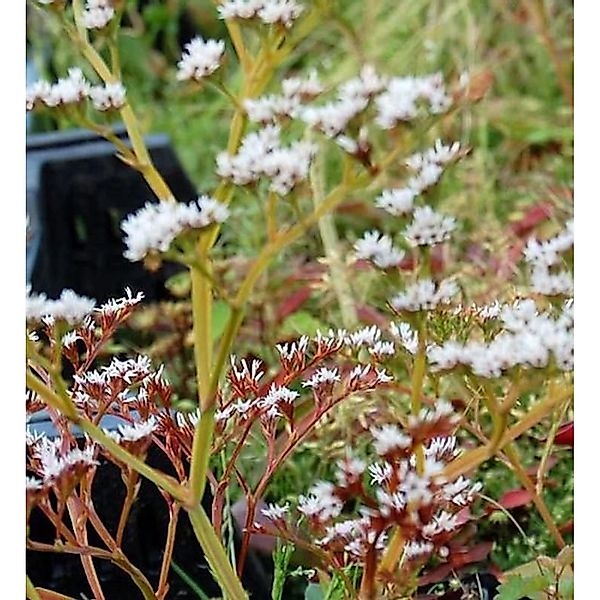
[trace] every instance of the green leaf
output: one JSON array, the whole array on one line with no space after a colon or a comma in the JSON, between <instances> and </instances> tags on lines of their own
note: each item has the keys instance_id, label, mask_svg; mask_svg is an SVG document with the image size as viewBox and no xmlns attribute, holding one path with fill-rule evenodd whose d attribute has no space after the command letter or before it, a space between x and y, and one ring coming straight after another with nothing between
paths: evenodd
<instances>
[{"instance_id":1,"label":"green leaf","mask_svg":"<svg viewBox=\"0 0 600 600\"><path fill-rule=\"evenodd\" d=\"M310 583L305 590L305 594L304 599L307 600L324 600L324 595L320 584Z\"/></svg>"},{"instance_id":2,"label":"green leaf","mask_svg":"<svg viewBox=\"0 0 600 600\"><path fill-rule=\"evenodd\" d=\"M574 578L571 576L562 576L559 581L559 593L561 600L572 600L574 597Z\"/></svg>"},{"instance_id":3,"label":"green leaf","mask_svg":"<svg viewBox=\"0 0 600 600\"><path fill-rule=\"evenodd\" d=\"M299 311L287 317L282 324L284 334L295 333L295 334L313 336L316 334L317 330L325 330L327 329L325 325L308 312L303 311Z\"/></svg>"},{"instance_id":4,"label":"green leaf","mask_svg":"<svg viewBox=\"0 0 600 600\"><path fill-rule=\"evenodd\" d=\"M494 600L521 600L522 597L544 591L551 583L550 575L539 575L531 577L524 577L521 575L510 575L506 581L500 586Z\"/></svg>"}]
</instances>

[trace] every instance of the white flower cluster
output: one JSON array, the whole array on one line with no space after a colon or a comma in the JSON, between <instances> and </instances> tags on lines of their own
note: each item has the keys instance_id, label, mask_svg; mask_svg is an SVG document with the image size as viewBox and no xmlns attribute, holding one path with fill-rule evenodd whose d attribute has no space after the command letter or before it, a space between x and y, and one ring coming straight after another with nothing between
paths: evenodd
<instances>
[{"instance_id":1,"label":"white flower cluster","mask_svg":"<svg viewBox=\"0 0 600 600\"><path fill-rule=\"evenodd\" d=\"M31 292L31 288L28 284L27 288L26 305L26 320L39 321L43 319L50 323L54 320L63 320L72 325L79 323L85 319L94 309L95 305L95 300L84 296L80 296L70 289L66 289L62 291L60 296L57 300L48 299L45 294L38 294Z\"/></svg>"},{"instance_id":2,"label":"white flower cluster","mask_svg":"<svg viewBox=\"0 0 600 600\"><path fill-rule=\"evenodd\" d=\"M257 18L266 24L273 24L278 23L289 29L305 8L295 0L226 0L217 7L221 19L250 19Z\"/></svg>"},{"instance_id":3,"label":"white flower cluster","mask_svg":"<svg viewBox=\"0 0 600 600\"><path fill-rule=\"evenodd\" d=\"M254 359L250 363L245 359L241 359L239 368L237 365L237 361L235 356L231 354L230 359L231 366L230 375L230 379L234 382L239 384L244 383L248 386L258 386L259 382L264 375L265 371L260 360Z\"/></svg>"},{"instance_id":4,"label":"white flower cluster","mask_svg":"<svg viewBox=\"0 0 600 600\"><path fill-rule=\"evenodd\" d=\"M368 464L363 460L348 453L345 458L337 462L337 469L335 473L335 478L337 482L338 486L347 487L352 485L356 482L360 482Z\"/></svg>"},{"instance_id":5,"label":"white flower cluster","mask_svg":"<svg viewBox=\"0 0 600 600\"><path fill-rule=\"evenodd\" d=\"M366 232L361 239L354 243L355 255L357 259L369 260L379 268L385 269L397 266L401 263L405 256L404 252L394 247L392 240L388 235L385 235L378 231L374 230Z\"/></svg>"},{"instance_id":6,"label":"white flower cluster","mask_svg":"<svg viewBox=\"0 0 600 600\"><path fill-rule=\"evenodd\" d=\"M236 185L246 185L256 181L263 176L270 179L269 190L282 196L286 195L308 176L310 164L316 153L317 149L315 145L304 141L293 142L289 147L281 147L280 130L277 126L269 125L262 130L249 134L243 140L237 154L232 156L226 152L220 153L217 157L217 172L221 177L232 180Z\"/></svg>"},{"instance_id":7,"label":"white flower cluster","mask_svg":"<svg viewBox=\"0 0 600 600\"><path fill-rule=\"evenodd\" d=\"M363 346L371 347L381 339L381 330L375 325L371 326L367 326L349 334L343 333L345 343L352 348L359 348Z\"/></svg>"},{"instance_id":8,"label":"white flower cluster","mask_svg":"<svg viewBox=\"0 0 600 600\"><path fill-rule=\"evenodd\" d=\"M309 528L318 535L317 544L335 551L345 550L351 563L364 559L377 540L376 551L384 551L387 543L387 533L391 527L398 526L408 533L405 546L405 559L427 556L437 550L440 556L448 557L447 541L448 535L462 525L457 513L472 502L482 486L462 477L448 482L443 473L446 464L458 455L456 437L429 437L429 443L425 445L423 467L417 469L417 459L412 450L415 441L395 424L372 428L376 452L383 457L383 462L368 464L363 460L350 456L340 461L335 475L337 484L321 480L310 488L307 495L299 496L298 511L306 517ZM343 518L344 502L355 485L362 486L363 475L369 471L374 494L368 506L358 506L359 517ZM262 513L279 528L288 526L283 520L290 510L286 507L270 506ZM430 411L431 417L447 418L446 406Z\"/></svg>"},{"instance_id":9,"label":"white flower cluster","mask_svg":"<svg viewBox=\"0 0 600 600\"><path fill-rule=\"evenodd\" d=\"M104 111L115 110L122 108L126 101L126 90L121 82L114 83L108 83L103 86L95 86L90 89L89 96L95 109L104 112Z\"/></svg>"},{"instance_id":10,"label":"white flower cluster","mask_svg":"<svg viewBox=\"0 0 600 600\"><path fill-rule=\"evenodd\" d=\"M434 211L430 206L424 206L415 208L413 215L413 222L404 230L404 235L411 246L432 246L440 243L450 238L452 232L456 226L456 220L452 217L443 215Z\"/></svg>"},{"instance_id":11,"label":"white flower cluster","mask_svg":"<svg viewBox=\"0 0 600 600\"><path fill-rule=\"evenodd\" d=\"M423 153L417 153L407 159L406 164L415 174L409 179L406 187L388 190L384 190L375 202L377 207L386 211L395 216L410 214L413 210L414 199L425 190L438 182L446 165L458 157L460 149L459 141L447 146L439 139L435 141L434 146ZM430 218L430 213L436 214L428 207L423 207L430 212L419 215L421 219ZM454 228L448 217L445 223L450 232Z\"/></svg>"},{"instance_id":12,"label":"white flower cluster","mask_svg":"<svg viewBox=\"0 0 600 600\"><path fill-rule=\"evenodd\" d=\"M125 442L136 442L148 437L154 432L158 425L155 416L151 416L146 420L130 424L119 424L117 430L105 431L105 433L118 443Z\"/></svg>"},{"instance_id":13,"label":"white flower cluster","mask_svg":"<svg viewBox=\"0 0 600 600\"><path fill-rule=\"evenodd\" d=\"M130 215L122 222L121 227L125 234L125 243L127 247L123 255L131 261L140 261L150 252L166 252L177 237L187 230L200 229L213 224L225 222L229 215L229 211L225 205L208 196L202 196L188 204L173 202L148 203L141 209Z\"/></svg>"},{"instance_id":14,"label":"white flower cluster","mask_svg":"<svg viewBox=\"0 0 600 600\"><path fill-rule=\"evenodd\" d=\"M128 286L125 290L125 296L118 298L111 298L94 310L100 314L106 316L115 315L134 307L141 303L144 298L144 292L139 292L134 296L130 288Z\"/></svg>"},{"instance_id":15,"label":"white flower cluster","mask_svg":"<svg viewBox=\"0 0 600 600\"><path fill-rule=\"evenodd\" d=\"M55 441L44 437L36 446L34 451L41 464L41 474L45 483L52 482L60 478L64 473L70 469L78 466L87 467L96 465L99 463L94 459L95 445L89 445L83 450L75 448L66 452L61 451L62 440L58 437Z\"/></svg>"},{"instance_id":16,"label":"white flower cluster","mask_svg":"<svg viewBox=\"0 0 600 600\"><path fill-rule=\"evenodd\" d=\"M284 519L287 514L288 514L290 506L288 502L284 505L280 505L271 503L267 505L267 507L261 510L262 515L272 521L278 521Z\"/></svg>"},{"instance_id":17,"label":"white flower cluster","mask_svg":"<svg viewBox=\"0 0 600 600\"><path fill-rule=\"evenodd\" d=\"M102 392L111 387L113 381L123 382L128 385L141 382L153 373L150 359L144 355L139 355L134 359L119 360L115 358L107 365L102 367L98 370L90 370L81 375L75 375L74 380L77 385L84 389L96 388ZM162 368L156 373L160 376Z\"/></svg>"},{"instance_id":18,"label":"white flower cluster","mask_svg":"<svg viewBox=\"0 0 600 600\"><path fill-rule=\"evenodd\" d=\"M417 195L416 191L408 187L407 188L391 189L382 191L375 201L377 207L382 209L395 216L399 216L412 213L413 209L413 201Z\"/></svg>"},{"instance_id":19,"label":"white flower cluster","mask_svg":"<svg viewBox=\"0 0 600 600\"><path fill-rule=\"evenodd\" d=\"M416 355L418 348L418 333L411 328L410 324L403 322L398 325L392 322L390 325L390 331L393 336L398 339L405 350L411 354Z\"/></svg>"},{"instance_id":20,"label":"white flower cluster","mask_svg":"<svg viewBox=\"0 0 600 600\"><path fill-rule=\"evenodd\" d=\"M387 424L379 428L372 428L371 433L373 437L373 442L374 448L377 454L384 456L392 451L399 450L404 450L412 446L412 438L401 430L397 425Z\"/></svg>"},{"instance_id":21,"label":"white flower cluster","mask_svg":"<svg viewBox=\"0 0 600 600\"><path fill-rule=\"evenodd\" d=\"M85 28L90 29L101 29L105 28L115 15L115 11L110 0L86 0L85 9L82 14L82 22Z\"/></svg>"},{"instance_id":22,"label":"white flower cluster","mask_svg":"<svg viewBox=\"0 0 600 600\"><path fill-rule=\"evenodd\" d=\"M300 495L298 501L298 511L310 518L318 521L325 522L335 518L340 515L343 507L343 503L339 497L335 494L335 485L329 482L322 481L313 485L309 490L307 495Z\"/></svg>"},{"instance_id":23,"label":"white flower cluster","mask_svg":"<svg viewBox=\"0 0 600 600\"><path fill-rule=\"evenodd\" d=\"M333 138L340 135L347 127L350 121L367 108L371 98L385 86L385 79L379 76L371 65L364 65L358 77L347 81L338 88L337 99L320 106L309 106L303 109L298 116L309 125L318 129L327 136Z\"/></svg>"},{"instance_id":24,"label":"white flower cluster","mask_svg":"<svg viewBox=\"0 0 600 600\"><path fill-rule=\"evenodd\" d=\"M307 79L293 78L285 79L282 84L282 95L269 95L254 99L245 99L244 105L250 121L257 122L264 125L275 122L280 117L295 118L300 114L302 103L319 95L324 90L318 79L316 71L311 71Z\"/></svg>"},{"instance_id":25,"label":"white flower cluster","mask_svg":"<svg viewBox=\"0 0 600 600\"><path fill-rule=\"evenodd\" d=\"M90 88L90 84L85 78L80 68L70 68L66 78L61 78L54 84L41 80L29 86L26 91L26 105L28 110L32 110L34 106L41 102L48 107L54 107L79 103L86 99L89 94Z\"/></svg>"},{"instance_id":26,"label":"white flower cluster","mask_svg":"<svg viewBox=\"0 0 600 600\"><path fill-rule=\"evenodd\" d=\"M60 78L54 85L41 79L29 86L26 91L26 110L33 110L36 106L43 105L50 108L78 104L90 98L95 109L102 111L107 111L113 109L120 109L125 103L126 90L121 82L115 82L104 85L93 86L87 81L79 68L70 68L66 78Z\"/></svg>"},{"instance_id":27,"label":"white flower cluster","mask_svg":"<svg viewBox=\"0 0 600 600\"><path fill-rule=\"evenodd\" d=\"M441 73L420 77L407 77L393 78L387 83L386 91L376 98L377 113L376 120L377 124L384 129L392 129L400 123L412 120L419 115L420 105L424 105L428 113L435 114L445 113L450 107L452 102L451 97L447 94Z\"/></svg>"},{"instance_id":28,"label":"white flower cluster","mask_svg":"<svg viewBox=\"0 0 600 600\"><path fill-rule=\"evenodd\" d=\"M531 368L545 368L553 360L559 369L567 371L573 368L574 347L573 332L573 305L571 301L566 302L560 315L556 319L546 313L539 313L533 300L523 300L502 308L500 316L505 329L488 342L469 341L465 344L450 340L441 345L433 345L427 348L427 357L433 371L438 371L451 369L458 365L463 365L471 369L476 375L489 378L499 377L506 371L516 366Z\"/></svg>"},{"instance_id":29,"label":"white flower cluster","mask_svg":"<svg viewBox=\"0 0 600 600\"><path fill-rule=\"evenodd\" d=\"M402 311L415 312L423 310L431 310L442 304L448 304L451 300L458 292L458 286L453 280L445 280L437 284L432 279L423 279L407 287L405 291L391 299L391 305L397 311Z\"/></svg>"},{"instance_id":30,"label":"white flower cluster","mask_svg":"<svg viewBox=\"0 0 600 600\"><path fill-rule=\"evenodd\" d=\"M395 216L413 215L413 220L404 230L403 235L407 243L412 247L425 246L433 246L449 239L456 226L456 218L438 213L431 206L414 207L414 199L428 187L436 183L443 172L443 167L457 157L461 146L457 141L451 145L445 145L438 138L433 147L424 152L412 155L405 163L417 173L410 179L405 187L383 190L375 201L376 206ZM403 252L395 248L391 238L376 231L369 231L354 246L356 258L368 259L380 268L387 268L398 265L404 256Z\"/></svg>"},{"instance_id":31,"label":"white flower cluster","mask_svg":"<svg viewBox=\"0 0 600 600\"><path fill-rule=\"evenodd\" d=\"M537 293L550 296L561 295L573 295L573 277L569 271L552 272L551 268L559 264L561 260L561 254L572 248L574 243L574 224L571 219L560 234L546 241L541 241L530 239L524 251L525 260L530 264L531 268L530 278L532 290Z\"/></svg>"},{"instance_id":32,"label":"white flower cluster","mask_svg":"<svg viewBox=\"0 0 600 600\"><path fill-rule=\"evenodd\" d=\"M177 64L178 70L177 75L177 79L181 81L190 80L200 81L201 79L210 75L218 69L222 61L225 49L225 43L221 40L215 40L211 39L205 40L198 36L186 44L181 60Z\"/></svg>"},{"instance_id":33,"label":"white flower cluster","mask_svg":"<svg viewBox=\"0 0 600 600\"><path fill-rule=\"evenodd\" d=\"M310 378L302 382L302 387L308 387L317 388L322 385L332 385L341 380L337 367L331 369L324 367L317 370Z\"/></svg>"}]
</instances>

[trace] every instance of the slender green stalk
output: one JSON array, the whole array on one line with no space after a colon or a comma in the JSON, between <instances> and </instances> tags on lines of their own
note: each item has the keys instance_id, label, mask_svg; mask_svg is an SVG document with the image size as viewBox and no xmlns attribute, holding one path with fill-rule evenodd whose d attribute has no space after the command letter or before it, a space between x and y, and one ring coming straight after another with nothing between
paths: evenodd
<instances>
[{"instance_id":1,"label":"slender green stalk","mask_svg":"<svg viewBox=\"0 0 600 600\"><path fill-rule=\"evenodd\" d=\"M212 443L214 432L214 420L215 406L201 412L200 420L196 428L192 448L192 459L190 465L190 488L192 505L201 502L203 497L207 479L207 474L210 460Z\"/></svg>"},{"instance_id":2,"label":"slender green stalk","mask_svg":"<svg viewBox=\"0 0 600 600\"><path fill-rule=\"evenodd\" d=\"M341 259L339 247L339 241L333 217L330 212L318 219L318 225L324 250L327 258L327 263L331 276L331 283L337 298L344 328L351 329L355 327L358 321L351 288L347 275L347 271ZM311 168L310 177L314 206L316 211L324 198L324 154L319 152Z\"/></svg>"},{"instance_id":3,"label":"slender green stalk","mask_svg":"<svg viewBox=\"0 0 600 600\"><path fill-rule=\"evenodd\" d=\"M516 446L511 443L504 448L504 452L512 465L513 471L521 484L532 496L533 501L540 515L559 549L564 548L566 544L542 496L538 493L534 484L522 465L520 459Z\"/></svg>"},{"instance_id":4,"label":"slender green stalk","mask_svg":"<svg viewBox=\"0 0 600 600\"><path fill-rule=\"evenodd\" d=\"M569 384L558 394L548 396L533 408L521 419L517 423L506 430L496 448L497 452L529 430L551 413L554 408L573 396L573 385ZM494 455L491 443L466 452L448 464L442 473L449 481L474 469Z\"/></svg>"},{"instance_id":5,"label":"slender green stalk","mask_svg":"<svg viewBox=\"0 0 600 600\"><path fill-rule=\"evenodd\" d=\"M207 561L217 580L227 600L247 600L248 596L244 590L240 581L232 567L221 542L217 536L211 523L200 504L192 509L188 509L188 514L194 531L204 550Z\"/></svg>"},{"instance_id":6,"label":"slender green stalk","mask_svg":"<svg viewBox=\"0 0 600 600\"><path fill-rule=\"evenodd\" d=\"M192 577L181 567L174 561L172 559L171 566L172 570L180 577L201 600L211 600L209 596L203 591Z\"/></svg>"},{"instance_id":7,"label":"slender green stalk","mask_svg":"<svg viewBox=\"0 0 600 600\"><path fill-rule=\"evenodd\" d=\"M37 590L29 578L26 574L26 595L29 600L42 600Z\"/></svg>"},{"instance_id":8,"label":"slender green stalk","mask_svg":"<svg viewBox=\"0 0 600 600\"><path fill-rule=\"evenodd\" d=\"M209 394L212 360L212 286L210 280L202 274L200 270L192 266L190 270L192 294L192 307L194 346L199 403L202 411L207 410L211 404ZM201 261L205 270L211 274L210 263L207 256L203 256Z\"/></svg>"}]
</instances>

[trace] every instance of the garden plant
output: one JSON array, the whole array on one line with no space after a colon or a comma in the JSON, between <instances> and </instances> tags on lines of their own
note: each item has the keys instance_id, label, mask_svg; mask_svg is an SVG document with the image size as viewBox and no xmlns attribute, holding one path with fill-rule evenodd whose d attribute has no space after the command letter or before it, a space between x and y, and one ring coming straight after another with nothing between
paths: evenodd
<instances>
[{"instance_id":1,"label":"garden plant","mask_svg":"<svg viewBox=\"0 0 600 600\"><path fill-rule=\"evenodd\" d=\"M248 599L242 580L257 539L272 539L274 598L486 598L479 579L467 584L466 575L490 570L502 582L495 597L565 599L573 596L572 506L571 453L573 382L573 228L568 147L563 130L546 131L521 158L539 166L552 201L529 203L534 177L513 186L510 202L527 197L516 220L506 210L484 211L464 189L474 186L481 198L492 193L471 166L490 159L488 139L463 133L490 96L495 76L491 69L413 69L408 50L401 65L368 52L361 27L377 27L381 46L402 25L394 3L320 0L237 0L151 3L152 13L127 0L33 0L28 8L56 37L56 77L38 80L27 88L26 108L43 122L87 128L114 144L117 157L142 176L157 199L121 221L125 257L154 271L171 262L183 267L169 282L174 300L149 307L138 289L101 303L67 289L56 299L27 290L27 419L46 410L57 433L52 437L27 428L27 514L42 513L55 530L53 544L27 536L28 551L69 554L80 561L88 583L87 598L106 599L96 567L107 560L128 575L146 600L168 599L176 531L186 513L198 543L187 551L204 557L224 599ZM159 576L152 579L128 558L122 543L143 479L160 489L169 518ZM505 8L529 23L568 130L572 96L568 60L557 48L550 21L556 3L533 0ZM153 109L156 122L169 129L198 185L198 198L190 203L175 197L154 165L143 136ZM120 470L125 493L115 530L104 523L94 502L96 475L107 461ZM145 58L127 55L129 41L149 22L166 31L155 83L131 66ZM199 34L181 45L166 24L173 24L182 8L199 11L218 35ZM68 597L27 578L27 597L36 600ZM147 463L150 449L159 450L171 466L167 473ZM199 133L180 107L207 113ZM233 504L242 509L239 546L233 544ZM345 62L327 36L333 31L353 60ZM118 120L127 128L126 141L112 131ZM117 430L102 426L107 416L120 418ZM391 10L388 28L381 26L382 7ZM189 597L207 597L191 581ZM209 491L210 511L201 503Z\"/></svg>"}]
</instances>

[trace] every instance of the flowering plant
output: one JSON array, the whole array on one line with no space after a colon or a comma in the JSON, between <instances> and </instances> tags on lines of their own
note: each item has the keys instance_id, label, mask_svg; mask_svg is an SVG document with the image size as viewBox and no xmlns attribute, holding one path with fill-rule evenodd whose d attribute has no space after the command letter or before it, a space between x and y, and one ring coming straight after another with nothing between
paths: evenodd
<instances>
[{"instance_id":1,"label":"flowering plant","mask_svg":"<svg viewBox=\"0 0 600 600\"><path fill-rule=\"evenodd\" d=\"M436 139L430 148L414 146L437 121L477 99L466 77L447 84L440 73L417 76L384 75L367 63L353 77L330 89L316 74L276 78L286 70L288 58L335 8L319 0L310 5L291 0L226 0L215 5L230 34L227 41L197 37L186 44L173 78L199 95L211 85L232 104L228 146L214 157L218 186L189 203L178 202L151 160L120 69L118 35L126 3L116 0L38 0L49 17L57 20L81 55L85 70L74 68L56 82L39 81L27 88L27 110L56 112L114 142L118 157L142 175L157 197L122 222L126 258L157 269L164 260L186 265L190 276L197 411L178 412L166 374L144 355L101 361L107 343L144 299L133 291L100 305L67 289L55 300L27 290L27 412L47 411L57 431L52 438L27 430L27 509L41 511L55 526L55 545L28 539L29 549L78 554L95 599L104 597L94 560L110 560L131 577L145 599L166 599L178 514L185 510L224 598L248 598L241 581L253 535L270 534L311 553L323 578L340 580L344 597L414 597L424 568L433 564L459 565L469 547L461 533L475 518L470 506L482 495L482 485L465 477L488 459L501 455L529 494L559 548L566 544L537 486L525 472L514 440L555 411L567 412L573 393L572 221L552 238L529 240L523 253L531 282L515 292L483 294L487 302L474 303L462 286L460 261L451 259L449 242L460 229L460 221L435 206L435 191L446 170L465 157L471 149ZM338 270L343 327L277 344L278 363L235 357L237 337L256 284L277 255L327 218L348 196L373 196L375 207L389 214L389 231L369 230L348 250L353 265L375 270L380 284L368 298L379 324L360 328L352 304L344 303L344 272ZM354 408L374 403L328 481L319 481L293 499L264 504L272 478L297 449L351 403ZM158 581L151 581L122 551L123 536L142 476L158 487L168 508L169 522ZM246 194L261 202L263 245L233 292L220 279L213 254L222 229L235 224L236 206ZM109 531L94 507L92 485L100 464L107 459L121 471L126 491L116 532ZM246 502L241 548L233 565L222 540L226 492L236 483ZM258 478L245 472L242 459L250 437L261 439L266 457ZM229 306L227 322L215 344L213 305L217 296ZM160 449L172 467L171 475L146 462L151 445ZM129 144L115 136L109 125L117 114L127 127ZM213 495L210 519L201 503L208 485ZM118 428L109 432L101 426L106 415L120 419ZM90 544L88 528L93 528L104 547ZM28 578L28 598L43 597ZM220 470L212 469L211 456L224 456Z\"/></svg>"}]
</instances>

